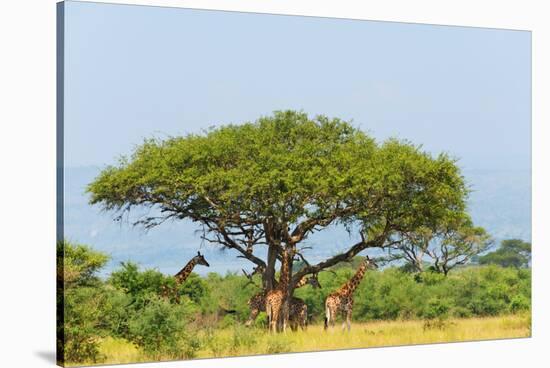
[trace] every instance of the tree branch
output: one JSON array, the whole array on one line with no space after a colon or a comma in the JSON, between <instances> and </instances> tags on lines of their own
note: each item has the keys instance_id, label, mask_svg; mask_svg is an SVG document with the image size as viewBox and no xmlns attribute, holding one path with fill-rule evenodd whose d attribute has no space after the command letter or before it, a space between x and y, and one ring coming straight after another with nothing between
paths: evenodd
<instances>
[{"instance_id":1,"label":"tree branch","mask_svg":"<svg viewBox=\"0 0 550 368\"><path fill-rule=\"evenodd\" d=\"M361 241L355 244L345 252L331 257L326 260L314 265L307 265L293 276L292 281L294 283L298 282L304 275L317 273L324 269L332 266L344 261L348 261L355 257L358 253L367 248L379 247L383 247L386 240L386 233L368 241ZM390 246L398 241L385 245Z\"/></svg>"}]
</instances>

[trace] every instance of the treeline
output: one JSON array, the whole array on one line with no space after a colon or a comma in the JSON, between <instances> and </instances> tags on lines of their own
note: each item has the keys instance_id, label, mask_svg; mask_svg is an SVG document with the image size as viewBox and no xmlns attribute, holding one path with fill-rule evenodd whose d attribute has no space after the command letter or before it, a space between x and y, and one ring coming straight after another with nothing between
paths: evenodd
<instances>
[{"instance_id":1,"label":"treeline","mask_svg":"<svg viewBox=\"0 0 550 368\"><path fill-rule=\"evenodd\" d=\"M216 329L242 325L250 313L246 301L260 290L244 276L236 273L228 273L224 276L212 272L205 277L193 274L179 288L172 277L155 270L142 270L134 263L123 263L104 281L96 274L106 263L109 257L86 246L62 242L58 243L58 301L61 312L58 335L63 341L59 356L62 361L72 363L102 361L99 347L101 339L109 336L130 341L153 359L172 358L192 358L206 341L208 334ZM430 320L455 317L491 316L529 311L531 303L531 271L525 264L512 263L510 267L503 267L485 259L481 262L493 264L468 266L455 269L449 275L428 271L420 273L409 272L407 267L387 267L381 270L367 272L355 295L354 321L405 319L423 319ZM324 300L329 293L339 287L353 275L358 256L352 264L345 263L319 275L321 290L304 287L296 290L295 295L307 303L311 324L320 321L324 316ZM261 313L255 324L258 328L265 327L266 315ZM495 259L510 259L499 254ZM165 290L176 290L167 295Z\"/></svg>"}]
</instances>

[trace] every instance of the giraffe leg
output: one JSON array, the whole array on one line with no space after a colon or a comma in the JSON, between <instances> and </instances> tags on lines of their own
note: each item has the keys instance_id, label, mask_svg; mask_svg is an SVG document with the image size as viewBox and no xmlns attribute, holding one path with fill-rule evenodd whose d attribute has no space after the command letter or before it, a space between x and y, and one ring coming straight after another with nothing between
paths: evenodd
<instances>
[{"instance_id":1,"label":"giraffe leg","mask_svg":"<svg viewBox=\"0 0 550 368\"><path fill-rule=\"evenodd\" d=\"M277 332L279 319L279 309L275 307L272 306L271 311L270 330L273 333Z\"/></svg>"},{"instance_id":2,"label":"giraffe leg","mask_svg":"<svg viewBox=\"0 0 550 368\"><path fill-rule=\"evenodd\" d=\"M328 305L326 305L325 310L325 318L324 329L327 330L329 326L329 323L331 323L331 317L330 319L331 313L330 309Z\"/></svg>"},{"instance_id":3,"label":"giraffe leg","mask_svg":"<svg viewBox=\"0 0 550 368\"><path fill-rule=\"evenodd\" d=\"M287 302L286 301L283 305L282 318L283 319L282 324L282 328L283 332L286 332L286 328L289 317L289 307Z\"/></svg>"},{"instance_id":4,"label":"giraffe leg","mask_svg":"<svg viewBox=\"0 0 550 368\"><path fill-rule=\"evenodd\" d=\"M342 312L342 331L344 331L346 327L346 320L347 314L345 308Z\"/></svg>"},{"instance_id":5,"label":"giraffe leg","mask_svg":"<svg viewBox=\"0 0 550 368\"><path fill-rule=\"evenodd\" d=\"M351 320L352 312L351 308L350 308L347 313L346 318L347 327L348 331L349 332L351 328Z\"/></svg>"},{"instance_id":6,"label":"giraffe leg","mask_svg":"<svg viewBox=\"0 0 550 368\"><path fill-rule=\"evenodd\" d=\"M301 328L303 331L307 330L307 315L308 317L307 310L307 305L304 305L304 307L302 311L302 315L300 319L301 324Z\"/></svg>"},{"instance_id":7,"label":"giraffe leg","mask_svg":"<svg viewBox=\"0 0 550 368\"><path fill-rule=\"evenodd\" d=\"M351 329L351 323L353 307L354 304L353 299L351 299L348 306L347 311L346 319L348 331L352 330Z\"/></svg>"},{"instance_id":8,"label":"giraffe leg","mask_svg":"<svg viewBox=\"0 0 550 368\"><path fill-rule=\"evenodd\" d=\"M250 327L256 319L259 313L259 309L255 308L253 309L252 309L248 320L246 321L245 325L246 327Z\"/></svg>"},{"instance_id":9,"label":"giraffe leg","mask_svg":"<svg viewBox=\"0 0 550 368\"><path fill-rule=\"evenodd\" d=\"M268 320L268 330L271 331L272 326L272 309L270 303L267 303L266 306L266 312Z\"/></svg>"}]
</instances>

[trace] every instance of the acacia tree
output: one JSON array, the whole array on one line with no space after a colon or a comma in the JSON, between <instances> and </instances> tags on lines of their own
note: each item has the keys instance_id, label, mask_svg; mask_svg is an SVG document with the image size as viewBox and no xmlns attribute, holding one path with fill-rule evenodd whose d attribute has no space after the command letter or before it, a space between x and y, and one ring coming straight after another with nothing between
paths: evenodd
<instances>
[{"instance_id":1,"label":"acacia tree","mask_svg":"<svg viewBox=\"0 0 550 368\"><path fill-rule=\"evenodd\" d=\"M507 239L501 241L500 246L495 250L477 258L477 262L480 264L497 264L503 267L528 268L531 262L531 243L518 239Z\"/></svg>"},{"instance_id":2,"label":"acacia tree","mask_svg":"<svg viewBox=\"0 0 550 368\"><path fill-rule=\"evenodd\" d=\"M466 264L474 257L486 250L492 244L492 240L483 228L473 226L472 222L467 214L463 214L463 218L459 218L449 222L441 224L435 229L424 227L419 228L414 231L401 234L401 240L388 247L389 261L405 261L408 268L416 272L423 272L427 267L446 276L455 267Z\"/></svg>"},{"instance_id":3,"label":"acacia tree","mask_svg":"<svg viewBox=\"0 0 550 368\"><path fill-rule=\"evenodd\" d=\"M203 133L165 139L149 139L135 149L131 156L121 159L117 165L106 167L88 187L92 204L99 204L103 209L116 211L119 216L137 207L150 207L155 214L136 220L134 224L149 228L157 226L170 219L190 219L203 227L205 240L234 251L254 264L261 273L264 287L269 290L275 286L275 264L285 254L306 264L291 276L290 295L296 282L305 275L315 273L343 261L347 261L366 248L390 246L402 240L400 234L412 233L423 227L433 228L450 218L464 216L467 189L455 161L444 154L433 157L410 143L393 139L380 143L346 122L321 116L310 118L303 112L281 111L252 122L222 126ZM344 253L335 254L316 264L310 263L298 247L313 231L320 231L332 224L342 224L359 233L361 241L351 244ZM268 252L259 252L263 246Z\"/></svg>"}]
</instances>

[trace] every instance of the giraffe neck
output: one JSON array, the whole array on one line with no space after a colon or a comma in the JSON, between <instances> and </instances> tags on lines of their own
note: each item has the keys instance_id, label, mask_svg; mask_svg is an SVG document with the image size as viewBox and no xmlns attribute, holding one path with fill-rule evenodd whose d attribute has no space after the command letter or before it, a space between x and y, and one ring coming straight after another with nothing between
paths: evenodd
<instances>
[{"instance_id":1,"label":"giraffe neck","mask_svg":"<svg viewBox=\"0 0 550 368\"><path fill-rule=\"evenodd\" d=\"M284 291L288 290L290 271L290 263L288 251L285 249L282 256L281 272L280 277L279 283L277 287L279 290L283 290Z\"/></svg>"},{"instance_id":2,"label":"giraffe neck","mask_svg":"<svg viewBox=\"0 0 550 368\"><path fill-rule=\"evenodd\" d=\"M365 274L366 269L368 261L366 258L361 264L356 272L352 278L345 284L344 284L340 290L342 295L349 295L353 293L354 292L361 281Z\"/></svg>"},{"instance_id":3,"label":"giraffe neck","mask_svg":"<svg viewBox=\"0 0 550 368\"><path fill-rule=\"evenodd\" d=\"M182 284L188 277L191 273L197 262L193 259L191 259L175 276L176 281L178 284Z\"/></svg>"},{"instance_id":4,"label":"giraffe neck","mask_svg":"<svg viewBox=\"0 0 550 368\"><path fill-rule=\"evenodd\" d=\"M296 284L295 288L300 288L307 284L308 280L309 279L305 276L303 276Z\"/></svg>"}]
</instances>

